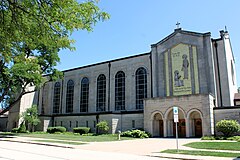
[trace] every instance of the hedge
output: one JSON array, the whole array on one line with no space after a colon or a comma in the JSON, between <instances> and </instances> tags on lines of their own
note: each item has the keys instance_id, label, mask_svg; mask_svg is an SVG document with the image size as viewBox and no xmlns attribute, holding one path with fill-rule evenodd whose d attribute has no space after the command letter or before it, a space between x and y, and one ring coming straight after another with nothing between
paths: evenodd
<instances>
[{"instance_id":1,"label":"hedge","mask_svg":"<svg viewBox=\"0 0 240 160\"><path fill-rule=\"evenodd\" d=\"M78 128L73 128L74 133L79 133L80 135L84 134L88 134L90 132L90 128L88 127L76 127Z\"/></svg>"},{"instance_id":2,"label":"hedge","mask_svg":"<svg viewBox=\"0 0 240 160\"><path fill-rule=\"evenodd\" d=\"M225 137L229 137L233 135L235 133L239 131L240 131L240 127L239 123L235 120L222 120L218 122L217 121L216 128L218 132L222 132Z\"/></svg>"},{"instance_id":3,"label":"hedge","mask_svg":"<svg viewBox=\"0 0 240 160\"><path fill-rule=\"evenodd\" d=\"M26 127L24 122L23 122L19 125L21 126L17 128L13 128L11 131L11 132L16 133L27 133Z\"/></svg>"},{"instance_id":4,"label":"hedge","mask_svg":"<svg viewBox=\"0 0 240 160\"><path fill-rule=\"evenodd\" d=\"M148 138L152 136L148 133L147 132L136 129L137 130L130 130L132 131L129 130L121 133L121 136L126 137L142 138Z\"/></svg>"},{"instance_id":5,"label":"hedge","mask_svg":"<svg viewBox=\"0 0 240 160\"><path fill-rule=\"evenodd\" d=\"M48 127L47 129L47 133L51 133L62 132L60 133L66 132L66 128L61 126L58 126L54 127Z\"/></svg>"},{"instance_id":6,"label":"hedge","mask_svg":"<svg viewBox=\"0 0 240 160\"><path fill-rule=\"evenodd\" d=\"M19 128L12 128L11 132L16 133L18 133Z\"/></svg>"}]
</instances>

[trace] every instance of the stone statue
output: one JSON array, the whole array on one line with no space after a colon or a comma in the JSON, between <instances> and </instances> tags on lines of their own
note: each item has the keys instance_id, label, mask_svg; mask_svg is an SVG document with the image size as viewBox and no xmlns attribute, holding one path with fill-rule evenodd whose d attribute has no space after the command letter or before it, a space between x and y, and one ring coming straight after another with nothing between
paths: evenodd
<instances>
[{"instance_id":1,"label":"stone statue","mask_svg":"<svg viewBox=\"0 0 240 160\"><path fill-rule=\"evenodd\" d=\"M184 86L183 82L184 81L180 79L181 77L181 75L179 75L179 71L177 70L175 70L174 73L174 82L176 83L174 83L176 87L179 87Z\"/></svg>"},{"instance_id":2,"label":"stone statue","mask_svg":"<svg viewBox=\"0 0 240 160\"><path fill-rule=\"evenodd\" d=\"M184 76L183 79L188 79L188 69L189 63L187 57L187 56L185 53L182 57L183 61L181 72L182 70L184 72Z\"/></svg>"}]
</instances>

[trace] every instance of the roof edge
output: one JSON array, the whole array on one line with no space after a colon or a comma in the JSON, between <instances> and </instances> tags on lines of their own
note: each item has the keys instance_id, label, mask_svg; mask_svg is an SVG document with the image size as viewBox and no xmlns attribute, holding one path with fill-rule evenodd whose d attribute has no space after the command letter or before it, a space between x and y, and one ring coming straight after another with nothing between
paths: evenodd
<instances>
[{"instance_id":1,"label":"roof edge","mask_svg":"<svg viewBox=\"0 0 240 160\"><path fill-rule=\"evenodd\" d=\"M150 55L151 51L149 52L139 54L126 57L124 57L116 59L105 61L97 63L87 65L83 66L70 69L64 70L61 71L63 72L67 72L80 69L86 68L99 65L103 64L110 63L123 60L132 58L139 57L147 55Z\"/></svg>"},{"instance_id":2,"label":"roof edge","mask_svg":"<svg viewBox=\"0 0 240 160\"><path fill-rule=\"evenodd\" d=\"M151 47L156 47L156 46L161 44L165 42L174 36L178 33L187 34L187 35L200 36L204 37L207 36L211 36L211 32L202 33L196 32L191 31L183 30L180 28L176 29L175 28L174 32L167 36L163 39L156 43L151 45Z\"/></svg>"}]
</instances>

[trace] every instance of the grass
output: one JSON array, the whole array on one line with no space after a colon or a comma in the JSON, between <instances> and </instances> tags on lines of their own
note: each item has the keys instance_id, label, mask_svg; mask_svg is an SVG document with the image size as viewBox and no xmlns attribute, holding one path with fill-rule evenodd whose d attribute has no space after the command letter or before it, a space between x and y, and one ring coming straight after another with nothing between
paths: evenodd
<instances>
[{"instance_id":1,"label":"grass","mask_svg":"<svg viewBox=\"0 0 240 160\"><path fill-rule=\"evenodd\" d=\"M118 139L118 135L114 134L95 135L82 135L70 133L58 134L39 133L38 133L21 133L17 134L14 135L18 136L28 137L39 138L46 139L63 140L77 141L86 142L98 142L113 141L117 141ZM121 137L121 140L126 140L133 139L135 138L127 137Z\"/></svg>"},{"instance_id":2,"label":"grass","mask_svg":"<svg viewBox=\"0 0 240 160\"><path fill-rule=\"evenodd\" d=\"M240 151L240 142L194 142L190 143L183 145L185 146L198 149L205 149L220 150L229 150Z\"/></svg>"},{"instance_id":3,"label":"grass","mask_svg":"<svg viewBox=\"0 0 240 160\"><path fill-rule=\"evenodd\" d=\"M239 157L240 155L240 153L234 153L224 152L220 152L204 151L188 150L179 150L179 151L178 153L176 149L167 149L169 150L165 150L160 153L164 153L177 154L194 155L203 156L208 156L223 157Z\"/></svg>"},{"instance_id":4,"label":"grass","mask_svg":"<svg viewBox=\"0 0 240 160\"><path fill-rule=\"evenodd\" d=\"M39 142L45 142L52 143L56 143L60 144L58 143L63 144L77 145L87 144L85 143L74 141L68 141L54 140L34 140L32 141Z\"/></svg>"},{"instance_id":5,"label":"grass","mask_svg":"<svg viewBox=\"0 0 240 160\"><path fill-rule=\"evenodd\" d=\"M6 136L4 135L9 136L14 136L15 134L16 133L8 132L0 132L1 137L2 136Z\"/></svg>"},{"instance_id":6,"label":"grass","mask_svg":"<svg viewBox=\"0 0 240 160\"><path fill-rule=\"evenodd\" d=\"M236 141L240 142L240 136L225 137L219 136L205 136L200 139L202 140L229 140Z\"/></svg>"}]
</instances>

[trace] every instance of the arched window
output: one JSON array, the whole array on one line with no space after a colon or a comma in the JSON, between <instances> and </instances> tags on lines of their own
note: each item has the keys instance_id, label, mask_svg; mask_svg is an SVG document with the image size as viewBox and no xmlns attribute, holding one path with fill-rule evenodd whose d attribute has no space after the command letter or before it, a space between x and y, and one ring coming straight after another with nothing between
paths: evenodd
<instances>
[{"instance_id":1,"label":"arched window","mask_svg":"<svg viewBox=\"0 0 240 160\"><path fill-rule=\"evenodd\" d=\"M67 87L66 98L66 113L70 113L73 112L73 104L74 90L74 82L73 80L69 80L67 83Z\"/></svg>"},{"instance_id":2,"label":"arched window","mask_svg":"<svg viewBox=\"0 0 240 160\"><path fill-rule=\"evenodd\" d=\"M119 71L119 73L118 71L115 77L115 110L125 110L125 75L123 71Z\"/></svg>"},{"instance_id":3,"label":"arched window","mask_svg":"<svg viewBox=\"0 0 240 160\"><path fill-rule=\"evenodd\" d=\"M80 95L81 93L80 100L80 112L88 112L88 107L89 91L89 82L88 78L84 77L81 82L81 91Z\"/></svg>"},{"instance_id":4,"label":"arched window","mask_svg":"<svg viewBox=\"0 0 240 160\"><path fill-rule=\"evenodd\" d=\"M140 68L136 71L136 80L135 78L136 82L136 109L143 109L143 99L146 98L147 98L147 73L145 68L142 67Z\"/></svg>"},{"instance_id":5,"label":"arched window","mask_svg":"<svg viewBox=\"0 0 240 160\"><path fill-rule=\"evenodd\" d=\"M97 81L97 106L96 110L99 111L105 111L106 109L106 79L105 75L102 74L98 76Z\"/></svg>"},{"instance_id":6,"label":"arched window","mask_svg":"<svg viewBox=\"0 0 240 160\"><path fill-rule=\"evenodd\" d=\"M60 109L60 86L61 86L60 82L56 82L54 86L54 90L53 101L53 113L59 113Z\"/></svg>"}]
</instances>

